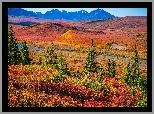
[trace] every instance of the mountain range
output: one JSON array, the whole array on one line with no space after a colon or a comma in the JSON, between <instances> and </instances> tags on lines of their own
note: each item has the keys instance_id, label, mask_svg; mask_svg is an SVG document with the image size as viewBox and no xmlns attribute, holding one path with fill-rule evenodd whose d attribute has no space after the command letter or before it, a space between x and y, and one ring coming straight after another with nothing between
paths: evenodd
<instances>
[{"instance_id":1,"label":"mountain range","mask_svg":"<svg viewBox=\"0 0 154 114\"><path fill-rule=\"evenodd\" d=\"M29 11L19 8L8 8L8 16L12 16L15 17L13 16L17 17L19 16L30 17L38 17L33 11Z\"/></svg>"},{"instance_id":2,"label":"mountain range","mask_svg":"<svg viewBox=\"0 0 154 114\"><path fill-rule=\"evenodd\" d=\"M102 9L97 8L99 9L94 10L89 13L87 11L83 10L78 11L74 12L68 12L64 10L62 11L57 10L59 9L53 9L50 11L48 11L44 14L43 14L40 12L38 12L28 11L21 8L8 8L8 16L11 17L34 17L39 19L40 18L46 19L57 20L84 20L100 19L115 18L117 18L113 15L111 15L111 14L107 12Z\"/></svg>"}]
</instances>

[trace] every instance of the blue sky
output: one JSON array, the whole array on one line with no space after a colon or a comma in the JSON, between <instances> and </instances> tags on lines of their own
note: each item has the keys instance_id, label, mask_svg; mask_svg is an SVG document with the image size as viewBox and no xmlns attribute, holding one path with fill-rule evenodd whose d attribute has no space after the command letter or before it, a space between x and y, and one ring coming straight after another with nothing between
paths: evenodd
<instances>
[{"instance_id":1,"label":"blue sky","mask_svg":"<svg viewBox=\"0 0 154 114\"><path fill-rule=\"evenodd\" d=\"M147 8L101 8L99 9L103 9L109 13L115 16L121 17L128 16L147 16ZM94 10L98 8L54 8L55 9L61 10L59 11L66 10L68 12L72 12L82 10L82 9L87 11L88 12L92 12L90 11ZM24 9L28 11L38 12L42 12L43 14L47 12L48 11L52 10L53 8L21 8Z\"/></svg>"}]
</instances>

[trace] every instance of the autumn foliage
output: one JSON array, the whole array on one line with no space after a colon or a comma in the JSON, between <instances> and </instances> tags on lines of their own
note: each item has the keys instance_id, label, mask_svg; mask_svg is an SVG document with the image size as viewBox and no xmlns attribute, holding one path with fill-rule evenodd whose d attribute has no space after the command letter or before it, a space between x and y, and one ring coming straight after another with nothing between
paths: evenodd
<instances>
[{"instance_id":1,"label":"autumn foliage","mask_svg":"<svg viewBox=\"0 0 154 114\"><path fill-rule=\"evenodd\" d=\"M145 47L143 45L141 53L139 47L132 51L133 47L130 48L135 40L125 37L126 33L121 36L119 35L125 32L118 29L117 24L120 28L123 20L126 24L127 22L133 18L124 18L104 21L99 25L100 22L94 21L90 23L84 22L85 27L81 28L81 23L76 22L73 28L71 21L69 24L61 23L49 23L37 24L27 27L15 29L15 37L12 28L10 33L9 31L8 56L8 106L13 107L147 107L147 77L143 75L139 62L140 61L139 52L141 56L144 52ZM101 55L105 54L112 57L112 54L116 54L120 52L124 54L117 56L117 58L127 54L133 58L129 60L131 61L125 60L118 61L117 59L108 59L104 57L97 58ZM104 28L113 25L111 24L117 20L116 27L117 31L101 30L99 27L108 21L110 25L105 24ZM115 42L119 44L126 45L124 42L128 42L127 45L128 49L124 51L112 49L112 44ZM31 45L35 47L43 47L43 51L29 51L27 47ZM137 25L133 25L130 21L130 26L127 25L129 31L136 31L131 27L134 26L141 30L141 28ZM23 42L20 52L17 46L18 42ZM95 24L98 30L88 29L88 28ZM139 40L143 34L137 34ZM144 23L144 18L142 18L140 23ZM145 40L146 36L144 35L141 41ZM19 56L19 61L16 61L17 55ZM17 37L17 41L14 39Z\"/></svg>"}]
</instances>

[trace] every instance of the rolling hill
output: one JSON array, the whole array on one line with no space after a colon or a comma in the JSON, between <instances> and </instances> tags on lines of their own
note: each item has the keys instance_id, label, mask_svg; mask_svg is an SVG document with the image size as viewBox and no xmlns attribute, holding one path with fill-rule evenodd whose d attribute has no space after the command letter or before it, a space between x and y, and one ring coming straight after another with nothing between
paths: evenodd
<instances>
[{"instance_id":1,"label":"rolling hill","mask_svg":"<svg viewBox=\"0 0 154 114\"><path fill-rule=\"evenodd\" d=\"M62 34L66 33L68 31L72 31L71 33L75 35L78 34L101 34L102 36L103 32L104 31L94 31L96 30L90 31L85 29L81 27L74 27L64 23L57 23L48 22L44 23L34 24L30 26L23 26L21 29L21 26L13 25L13 28L15 28L15 36L20 39L20 38L25 39L27 38L33 40L46 40L44 41L51 40L59 40L59 38L60 38ZM18 30L17 27L20 27Z\"/></svg>"},{"instance_id":2,"label":"rolling hill","mask_svg":"<svg viewBox=\"0 0 154 114\"><path fill-rule=\"evenodd\" d=\"M20 26L14 25L12 26L16 27L15 31L15 35L17 39L21 40L38 41L55 41L62 42L75 45L89 45L90 38L91 39L95 39L95 44L98 45L104 45L107 43L113 43L113 42L117 43L122 46L126 46L131 48L135 43L138 44L139 49L144 50L142 49L146 50L147 42L147 34L146 17L122 17L120 18L103 20L103 21L98 20L88 21L77 21L75 22L71 21L47 22L42 23L34 24L30 26Z\"/></svg>"},{"instance_id":3,"label":"rolling hill","mask_svg":"<svg viewBox=\"0 0 154 114\"><path fill-rule=\"evenodd\" d=\"M127 17L111 18L112 19L98 20L83 21L73 22L70 24L73 26L84 26L84 28L87 28L99 30L114 29L118 29L133 28L145 28L146 30L147 22L147 17L145 16L127 16Z\"/></svg>"}]
</instances>

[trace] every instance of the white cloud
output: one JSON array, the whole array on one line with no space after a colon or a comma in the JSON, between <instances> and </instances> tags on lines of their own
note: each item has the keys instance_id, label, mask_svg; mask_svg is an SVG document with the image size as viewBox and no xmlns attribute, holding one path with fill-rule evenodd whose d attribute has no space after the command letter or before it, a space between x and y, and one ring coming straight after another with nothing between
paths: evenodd
<instances>
[{"instance_id":1,"label":"white cloud","mask_svg":"<svg viewBox=\"0 0 154 114\"><path fill-rule=\"evenodd\" d=\"M42 12L40 13L45 14L45 12L43 11L35 11L35 13L38 12Z\"/></svg>"},{"instance_id":2,"label":"white cloud","mask_svg":"<svg viewBox=\"0 0 154 114\"><path fill-rule=\"evenodd\" d=\"M46 13L43 11L38 11L41 12L42 14Z\"/></svg>"}]
</instances>

